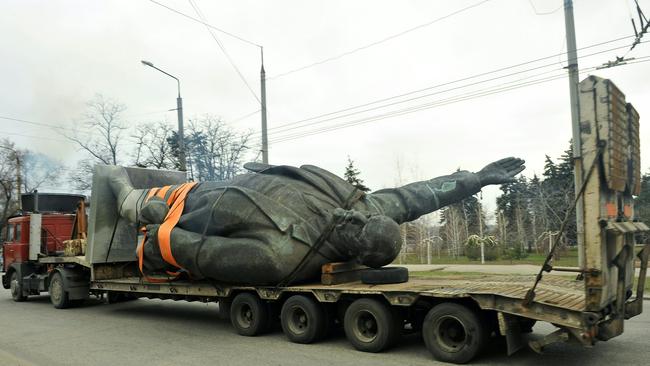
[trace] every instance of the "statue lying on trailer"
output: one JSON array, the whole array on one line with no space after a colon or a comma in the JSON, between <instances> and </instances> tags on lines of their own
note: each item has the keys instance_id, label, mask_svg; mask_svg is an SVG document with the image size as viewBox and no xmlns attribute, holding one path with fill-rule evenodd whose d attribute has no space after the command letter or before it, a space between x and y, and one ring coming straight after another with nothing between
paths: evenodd
<instances>
[{"instance_id":1,"label":"statue lying on trailer","mask_svg":"<svg viewBox=\"0 0 650 366\"><path fill-rule=\"evenodd\" d=\"M231 283L257 285L275 285L287 281L298 282L317 278L324 263L354 260L361 264L376 268L389 264L395 259L401 248L399 225L475 194L485 185L509 183L524 169L524 160L510 157L491 163L477 173L462 171L429 180L364 194L342 178L316 166L306 165L299 168L288 166L274 166L252 163L244 165L250 172L227 181L202 183L151 189L134 189L122 167L115 167L109 184L117 199L120 216L146 227L147 236L138 253L146 273L185 270L193 279L204 278Z\"/></svg>"}]
</instances>

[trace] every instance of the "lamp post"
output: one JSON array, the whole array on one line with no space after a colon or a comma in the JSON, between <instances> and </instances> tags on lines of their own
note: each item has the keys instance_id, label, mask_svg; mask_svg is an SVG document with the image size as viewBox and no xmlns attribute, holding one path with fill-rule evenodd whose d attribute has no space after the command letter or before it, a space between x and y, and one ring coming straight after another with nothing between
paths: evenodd
<instances>
[{"instance_id":1,"label":"lamp post","mask_svg":"<svg viewBox=\"0 0 650 366\"><path fill-rule=\"evenodd\" d=\"M186 171L185 144L184 141L183 116L182 98L180 92L180 82L178 78L162 70L155 66L149 61L142 60L141 63L146 66L150 67L176 80L178 87L177 105L178 129L179 151L179 156L180 170L184 172Z\"/></svg>"}]
</instances>

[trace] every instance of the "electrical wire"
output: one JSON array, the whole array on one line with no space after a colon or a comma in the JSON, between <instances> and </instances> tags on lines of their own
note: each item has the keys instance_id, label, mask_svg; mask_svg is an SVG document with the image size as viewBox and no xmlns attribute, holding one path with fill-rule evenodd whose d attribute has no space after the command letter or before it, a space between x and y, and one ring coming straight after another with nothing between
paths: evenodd
<instances>
[{"instance_id":1,"label":"electrical wire","mask_svg":"<svg viewBox=\"0 0 650 366\"><path fill-rule=\"evenodd\" d=\"M291 130L303 128L330 121L387 107L412 101L423 98L477 85L536 70L545 68L557 65L554 61L551 63L507 74L454 87L435 92L385 104L324 119L317 120L324 116L331 116L339 113L342 111L349 111L357 109L361 107L376 104L376 102L366 103L360 106L351 107L343 110L328 113L318 116L291 123L284 124L269 130L275 130L269 134L271 136L281 134ZM595 52L579 57L585 58L625 47L617 47L609 49ZM432 89L439 86L455 83L454 81L419 90L417 92L428 89ZM383 99L380 101L388 101L405 95L404 93L397 96ZM544 72L546 73L554 71L559 69ZM414 92L406 93L406 95L415 93ZM461 80L466 80L470 78L458 79ZM308 123L305 121L314 121Z\"/></svg>"},{"instance_id":2,"label":"electrical wire","mask_svg":"<svg viewBox=\"0 0 650 366\"><path fill-rule=\"evenodd\" d=\"M205 23L206 19L201 11L198 7L193 0L188 0L188 1L199 17L203 21L207 31L208 31L213 39L217 44L227 59L238 75L241 80L245 85L250 92L257 101L257 102L261 104L261 100L254 91L237 66L234 61L218 38L210 27L206 25L208 23Z\"/></svg>"},{"instance_id":3,"label":"electrical wire","mask_svg":"<svg viewBox=\"0 0 650 366\"><path fill-rule=\"evenodd\" d=\"M528 1L532 8L535 14L536 15L541 16L550 15L555 13L564 7L561 5L557 8L555 10L544 12L539 12L535 6L532 0L528 0Z\"/></svg>"},{"instance_id":4,"label":"electrical wire","mask_svg":"<svg viewBox=\"0 0 650 366\"><path fill-rule=\"evenodd\" d=\"M71 141L59 139L49 137L45 137L29 135L17 133L6 132L2 131L0 134L2 136L8 135L9 136L17 136L35 139L41 139L51 141L64 142L68 143Z\"/></svg>"},{"instance_id":5,"label":"electrical wire","mask_svg":"<svg viewBox=\"0 0 650 366\"><path fill-rule=\"evenodd\" d=\"M303 70L337 60L375 46L381 44L417 30L431 25L481 5L492 0L483 0L445 15L430 21L410 28L395 34L388 36L376 41L366 44L345 52L299 67L268 77L267 80L271 80L283 77Z\"/></svg>"},{"instance_id":6,"label":"electrical wire","mask_svg":"<svg viewBox=\"0 0 650 366\"><path fill-rule=\"evenodd\" d=\"M335 125L309 131L305 131L292 135L279 137L275 139L271 139L269 143L279 143L298 139L314 135L346 128L369 123L420 111L486 96L505 92L529 86L536 85L566 78L568 76L564 73L560 75L556 75L535 80L517 84L495 88L489 88L479 91L436 101L378 115L368 117ZM626 65L650 62L650 56L642 56L638 61L631 62ZM582 69L583 72L589 72L597 69L597 66Z\"/></svg>"},{"instance_id":7,"label":"electrical wire","mask_svg":"<svg viewBox=\"0 0 650 366\"><path fill-rule=\"evenodd\" d=\"M442 106L476 98L516 89L527 86L558 80L567 77L563 74L561 75L556 75L532 81L494 89L490 88L486 90L435 101L414 106L395 111L368 117L318 129L281 137L275 139L271 139L270 143L277 143L331 131L337 130L390 118Z\"/></svg>"},{"instance_id":8,"label":"electrical wire","mask_svg":"<svg viewBox=\"0 0 650 366\"><path fill-rule=\"evenodd\" d=\"M541 61L567 54L565 52L556 54L523 62L477 74L423 88L392 96L375 100L365 103L340 109L299 120L278 125L268 129L269 132L279 130L291 126L307 122L345 112L392 100L395 99L412 95L438 88L474 79L531 64ZM632 36L625 36L579 48L578 50L583 50L623 40L630 38ZM624 47L619 47L599 52L601 53L622 48ZM521 73L521 71L502 76L505 77ZM525 71L537 69L542 67L536 67ZM551 66L551 63L544 66Z\"/></svg>"},{"instance_id":9,"label":"electrical wire","mask_svg":"<svg viewBox=\"0 0 650 366\"><path fill-rule=\"evenodd\" d=\"M166 5L154 0L148 0L151 2L166 9L193 21L200 23L210 28L232 37L250 45L255 46L261 48L262 46L254 42L248 40L244 38L222 29L214 26L201 20L179 11Z\"/></svg>"}]
</instances>

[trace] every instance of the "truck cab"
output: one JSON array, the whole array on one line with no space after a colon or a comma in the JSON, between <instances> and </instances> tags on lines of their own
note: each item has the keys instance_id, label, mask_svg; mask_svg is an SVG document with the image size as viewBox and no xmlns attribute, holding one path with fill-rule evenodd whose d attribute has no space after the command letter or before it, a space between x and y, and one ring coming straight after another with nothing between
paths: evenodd
<instances>
[{"instance_id":1,"label":"truck cab","mask_svg":"<svg viewBox=\"0 0 650 366\"><path fill-rule=\"evenodd\" d=\"M3 271L7 272L13 263L21 263L29 261L30 239L30 214L9 218L7 225L6 236L3 245ZM48 256L62 255L64 251L64 246L63 241L71 239L75 218L75 214L43 214L41 217L41 242L39 253Z\"/></svg>"},{"instance_id":2,"label":"truck cab","mask_svg":"<svg viewBox=\"0 0 650 366\"><path fill-rule=\"evenodd\" d=\"M14 300L22 301L30 295L36 295L49 290L51 280L54 276L67 284L73 278L87 288L88 284L84 270L63 263L66 256L83 254L81 248L70 255L70 249L86 247L81 245L74 246L69 244L78 244L80 240L85 240L85 196L69 194L41 194L36 192L21 195L22 209L20 214L9 219L2 247L2 269L5 273L2 277L3 288L10 289ZM80 291L82 297L87 297L87 292Z\"/></svg>"}]
</instances>

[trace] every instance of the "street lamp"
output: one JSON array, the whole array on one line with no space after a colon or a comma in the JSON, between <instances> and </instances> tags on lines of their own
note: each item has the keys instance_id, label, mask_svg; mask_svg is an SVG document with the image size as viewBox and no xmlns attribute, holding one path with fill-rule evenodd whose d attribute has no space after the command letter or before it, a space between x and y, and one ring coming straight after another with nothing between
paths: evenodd
<instances>
[{"instance_id":1,"label":"street lamp","mask_svg":"<svg viewBox=\"0 0 650 366\"><path fill-rule=\"evenodd\" d=\"M166 75L176 80L178 87L177 107L178 127L179 153L180 170L185 172L186 170L185 145L184 140L183 117L182 99L180 92L180 82L178 78L162 70L155 66L152 62L141 60L142 64L157 70Z\"/></svg>"}]
</instances>

